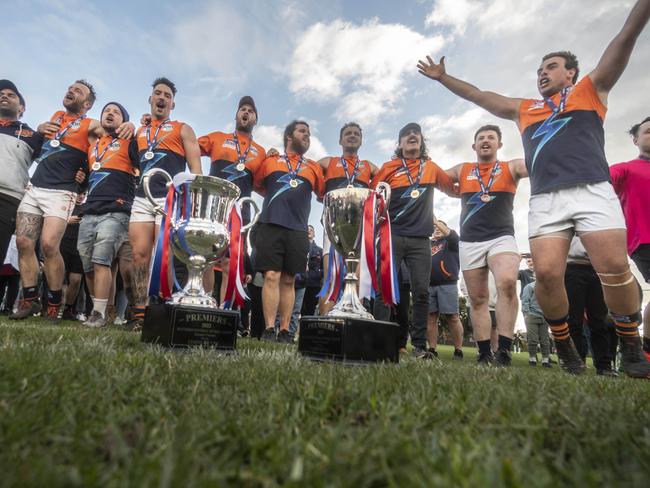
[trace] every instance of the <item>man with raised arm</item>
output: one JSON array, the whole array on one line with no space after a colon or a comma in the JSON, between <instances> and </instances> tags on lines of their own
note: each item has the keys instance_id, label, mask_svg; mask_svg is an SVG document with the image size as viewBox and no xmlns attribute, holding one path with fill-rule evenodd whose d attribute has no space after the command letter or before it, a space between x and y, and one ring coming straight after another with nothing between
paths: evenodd
<instances>
[{"instance_id":1,"label":"man with raised arm","mask_svg":"<svg viewBox=\"0 0 650 488\"><path fill-rule=\"evenodd\" d=\"M604 151L604 121L608 94L624 71L637 39L650 18L650 0L637 0L623 27L606 48L595 69L578 82L578 61L572 53L563 51L545 55L537 72L537 84L542 100L511 98L477 88L446 73L444 56L437 65L430 57L417 63L420 73L440 83L458 96L473 102L497 116L515 121L522 134L526 163L531 183L531 193L529 217L529 239L537 275L536 295L552 332L558 354L566 371L575 374L583 373L585 367L570 337L567 323L568 302L563 280L571 236L578 233L602 282L605 299L620 335L623 366L629 376L643 378L650 377L650 364L642 352L638 329L641 305L638 284L631 272L626 254L626 234L624 217L610 181L609 169Z\"/></svg>"},{"instance_id":2,"label":"man with raised arm","mask_svg":"<svg viewBox=\"0 0 650 488\"><path fill-rule=\"evenodd\" d=\"M318 162L323 170L325 178L325 193L341 188L352 187L368 188L371 179L377 172L377 167L368 160L360 160L358 152L362 144L362 128L355 122L347 122L340 130L340 136L339 143L342 148L342 155L338 157L328 157L322 158ZM323 234L323 275L327 276L329 265L330 242L325 228ZM326 315L334 305L333 301L329 303L325 298L321 298L319 305L319 315Z\"/></svg>"},{"instance_id":3,"label":"man with raised arm","mask_svg":"<svg viewBox=\"0 0 650 488\"><path fill-rule=\"evenodd\" d=\"M502 146L502 133L497 125L484 125L476 131L472 148L476 154L476 161L460 164L446 171L450 178L459 184L462 208L460 223L460 264L468 292L474 334L479 351L478 364L490 364L493 360L490 342L491 332L491 320L488 308L489 293L488 284L488 273L493 273L497 289L496 314L498 341L496 364L500 366L509 366L511 362L511 350L518 307L516 287L520 257L514 234L513 207L514 197L519 179L527 176L524 160L498 161L497 152Z\"/></svg>"},{"instance_id":4,"label":"man with raised arm","mask_svg":"<svg viewBox=\"0 0 650 488\"><path fill-rule=\"evenodd\" d=\"M62 303L62 289L64 277L64 262L60 252L60 245L68 220L74 209L76 197L80 189L78 175L86 166L88 149L104 132L99 121L87 118L86 114L93 106L96 96L93 86L84 80L77 80L67 90L63 100L64 110L57 111L50 120L39 125L38 130L46 139L39 157L36 161L38 165L30 181L17 212L16 229L16 242L19 254L19 263L23 289L23 297L16 312L10 315L10 319L23 319L33 315L41 310L37 287L39 266L35 250L36 242L40 239L44 262L44 270L48 285L46 319L59 322ZM130 139L133 133L133 125L127 122L117 128L116 135L122 139Z\"/></svg>"},{"instance_id":5,"label":"man with raised arm","mask_svg":"<svg viewBox=\"0 0 650 488\"><path fill-rule=\"evenodd\" d=\"M193 129L183 122L170 120L170 115L175 106L175 96L177 92L175 84L167 78L162 77L155 80L152 85L153 90L149 98L151 119L147 125L139 128L136 137L139 160L140 182L147 171L154 168L162 168L172 176L185 171L187 165L191 173L201 174L200 149ZM149 265L155 240L160 229L161 216L156 213L153 206L145 196L141 183L137 188L132 207L129 228L129 237L133 250L133 290L135 306L133 312L131 327L137 329L142 325L148 294ZM151 180L151 193L160 206L164 206L164 199L167 192L164 179L157 177Z\"/></svg>"}]
</instances>

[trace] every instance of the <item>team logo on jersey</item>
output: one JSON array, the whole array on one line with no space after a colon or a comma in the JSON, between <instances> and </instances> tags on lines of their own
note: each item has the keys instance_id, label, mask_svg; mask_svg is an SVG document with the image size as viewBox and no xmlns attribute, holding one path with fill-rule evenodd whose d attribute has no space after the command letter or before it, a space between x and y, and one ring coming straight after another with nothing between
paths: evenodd
<instances>
[{"instance_id":1,"label":"team logo on jersey","mask_svg":"<svg viewBox=\"0 0 650 488\"><path fill-rule=\"evenodd\" d=\"M121 147L119 140L116 140L110 144L109 149L111 151L118 151Z\"/></svg>"},{"instance_id":2,"label":"team logo on jersey","mask_svg":"<svg viewBox=\"0 0 650 488\"><path fill-rule=\"evenodd\" d=\"M431 249L432 256L435 255L444 250L445 246L445 244L444 242L440 242L442 243L432 244Z\"/></svg>"},{"instance_id":3,"label":"team logo on jersey","mask_svg":"<svg viewBox=\"0 0 650 488\"><path fill-rule=\"evenodd\" d=\"M537 100L532 103L532 104L528 109L528 111L530 111L544 108L545 104L546 103L542 100Z\"/></svg>"},{"instance_id":4,"label":"team logo on jersey","mask_svg":"<svg viewBox=\"0 0 650 488\"><path fill-rule=\"evenodd\" d=\"M15 131L15 135L17 138L20 134L20 137L25 138L29 138L33 136L34 134L35 133L31 130L27 129L18 129Z\"/></svg>"},{"instance_id":5,"label":"team logo on jersey","mask_svg":"<svg viewBox=\"0 0 650 488\"><path fill-rule=\"evenodd\" d=\"M161 127L161 131L167 132L171 132L174 128L174 126L170 123L166 123Z\"/></svg>"}]
</instances>

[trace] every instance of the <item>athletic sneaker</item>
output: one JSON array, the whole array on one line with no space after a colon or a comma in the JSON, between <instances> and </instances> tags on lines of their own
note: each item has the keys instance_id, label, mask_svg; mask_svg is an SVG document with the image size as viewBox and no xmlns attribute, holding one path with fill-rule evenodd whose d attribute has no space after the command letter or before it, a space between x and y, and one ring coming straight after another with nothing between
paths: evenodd
<instances>
[{"instance_id":1,"label":"athletic sneaker","mask_svg":"<svg viewBox=\"0 0 650 488\"><path fill-rule=\"evenodd\" d=\"M619 337L622 367L627 375L633 378L650 378L650 363L647 359L642 348L641 342L638 337L632 336L634 337Z\"/></svg>"},{"instance_id":2,"label":"athletic sneaker","mask_svg":"<svg viewBox=\"0 0 650 488\"><path fill-rule=\"evenodd\" d=\"M290 334L288 330L280 330L277 336L276 342L283 344L293 344L293 339Z\"/></svg>"},{"instance_id":3,"label":"athletic sneaker","mask_svg":"<svg viewBox=\"0 0 650 488\"><path fill-rule=\"evenodd\" d=\"M537 365L537 360L532 358L527 362L529 362L529 366L534 367L538 366Z\"/></svg>"},{"instance_id":4,"label":"athletic sneaker","mask_svg":"<svg viewBox=\"0 0 650 488\"><path fill-rule=\"evenodd\" d=\"M437 350L434 348L428 348L427 350L433 357L438 358L439 356Z\"/></svg>"},{"instance_id":5,"label":"athletic sneaker","mask_svg":"<svg viewBox=\"0 0 650 488\"><path fill-rule=\"evenodd\" d=\"M511 366L512 360L510 351L503 349L498 349L495 356L495 362L496 366L501 367L507 367Z\"/></svg>"},{"instance_id":6,"label":"athletic sneaker","mask_svg":"<svg viewBox=\"0 0 650 488\"><path fill-rule=\"evenodd\" d=\"M585 372L586 366L579 355L571 338L555 341L556 348L556 352L561 363L561 367L570 374L579 375Z\"/></svg>"},{"instance_id":7,"label":"athletic sneaker","mask_svg":"<svg viewBox=\"0 0 650 488\"><path fill-rule=\"evenodd\" d=\"M107 319L99 311L93 310L90 316L83 324L88 327L95 328L99 328L103 327L107 325Z\"/></svg>"},{"instance_id":8,"label":"athletic sneaker","mask_svg":"<svg viewBox=\"0 0 650 488\"><path fill-rule=\"evenodd\" d=\"M422 347L415 347L413 351L413 357L417 359L424 359L428 360L433 359L437 357L437 354L435 355L431 353L431 351L426 349Z\"/></svg>"},{"instance_id":9,"label":"athletic sneaker","mask_svg":"<svg viewBox=\"0 0 650 488\"><path fill-rule=\"evenodd\" d=\"M611 368L600 368L602 369L597 369L597 370L596 374L600 376L611 377L617 377L619 376L617 372Z\"/></svg>"},{"instance_id":10,"label":"athletic sneaker","mask_svg":"<svg viewBox=\"0 0 650 488\"><path fill-rule=\"evenodd\" d=\"M23 299L19 301L17 309L9 315L9 319L16 320L21 320L38 314L42 311L42 306L40 300L36 299L30 300L25 300Z\"/></svg>"},{"instance_id":11,"label":"athletic sneaker","mask_svg":"<svg viewBox=\"0 0 650 488\"><path fill-rule=\"evenodd\" d=\"M487 353L479 353L477 360L477 364L480 366L489 366L493 365L494 361L494 357L491 352Z\"/></svg>"},{"instance_id":12,"label":"athletic sneaker","mask_svg":"<svg viewBox=\"0 0 650 488\"><path fill-rule=\"evenodd\" d=\"M452 359L457 360L463 360L464 357L463 352L461 349L455 349L453 355Z\"/></svg>"},{"instance_id":13,"label":"athletic sneaker","mask_svg":"<svg viewBox=\"0 0 650 488\"><path fill-rule=\"evenodd\" d=\"M116 305L108 304L106 308L106 313L105 315L107 324L113 324L117 316L117 310L115 306Z\"/></svg>"},{"instance_id":14,"label":"athletic sneaker","mask_svg":"<svg viewBox=\"0 0 650 488\"><path fill-rule=\"evenodd\" d=\"M61 322L62 308L63 305L61 301L57 304L55 304L48 302L44 317L45 320L55 323Z\"/></svg>"},{"instance_id":15,"label":"athletic sneaker","mask_svg":"<svg viewBox=\"0 0 650 488\"><path fill-rule=\"evenodd\" d=\"M61 319L64 320L74 320L74 321L78 320L78 319L74 311L74 306L70 305L66 305L63 312Z\"/></svg>"},{"instance_id":16,"label":"athletic sneaker","mask_svg":"<svg viewBox=\"0 0 650 488\"><path fill-rule=\"evenodd\" d=\"M552 368L552 365L549 360L542 360L541 364L543 368Z\"/></svg>"},{"instance_id":17,"label":"athletic sneaker","mask_svg":"<svg viewBox=\"0 0 650 488\"><path fill-rule=\"evenodd\" d=\"M276 342L276 336L275 329L273 328L268 328L266 329L265 329L262 335L261 340L268 342Z\"/></svg>"}]
</instances>

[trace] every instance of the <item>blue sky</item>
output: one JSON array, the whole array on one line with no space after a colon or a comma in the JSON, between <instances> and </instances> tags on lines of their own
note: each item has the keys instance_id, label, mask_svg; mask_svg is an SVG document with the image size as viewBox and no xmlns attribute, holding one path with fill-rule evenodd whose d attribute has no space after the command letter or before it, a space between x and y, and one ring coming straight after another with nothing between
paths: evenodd
<instances>
[{"instance_id":1,"label":"blue sky","mask_svg":"<svg viewBox=\"0 0 650 488\"><path fill-rule=\"evenodd\" d=\"M361 156L379 165L390 159L399 127L412 120L422 123L433 160L445 168L462 161L474 160L470 142L476 126L497 121L504 129L503 160L523 155L516 127L456 98L416 72L416 62L427 54L446 54L448 71L479 86L513 96L536 97L535 74L541 55L551 50L571 49L578 55L585 75L595 64L606 45L621 26L633 1L574 0L553 5L551 10L543 0L437 0L405 2L383 1L262 1L234 2L198 0L182 1L17 1L2 6L7 43L3 52L3 76L15 81L28 102L24 120L35 126L60 108L65 88L77 78L85 78L95 85L99 97L90 115L97 117L103 105L114 99L124 104L136 121L146 110L151 80L162 74L176 82L179 90L173 117L191 124L198 136L214 130L231 130L238 98L248 93L256 99L260 122L253 136L263 145L280 147L282 128L293 118L306 118L312 125L312 158L339 154L338 130L345 121L357 120L365 127ZM609 163L633 158L637 154L625 132L630 125L649 115L647 88L650 84L650 33L648 29L639 40L628 69L610 97L606 126ZM523 182L516 200L517 241L527 251L526 220L529 186ZM460 210L457 202L443 197L436 199L436 214L456 227ZM318 223L321 210L314 206L311 222Z\"/></svg>"}]
</instances>

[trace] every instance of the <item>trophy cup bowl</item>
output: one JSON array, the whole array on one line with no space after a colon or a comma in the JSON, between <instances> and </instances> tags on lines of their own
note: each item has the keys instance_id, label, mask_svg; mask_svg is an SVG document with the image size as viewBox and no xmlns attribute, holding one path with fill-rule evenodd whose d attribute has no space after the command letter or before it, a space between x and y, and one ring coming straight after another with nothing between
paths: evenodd
<instances>
[{"instance_id":1,"label":"trophy cup bowl","mask_svg":"<svg viewBox=\"0 0 650 488\"><path fill-rule=\"evenodd\" d=\"M329 238L337 251L345 258L347 272L345 278L345 287L341 297L328 315L332 317L345 317L360 318L372 320L373 316L365 310L359 298L357 288L358 281L357 272L359 264L360 246L365 201L373 193L372 189L356 188L343 188L331 191L326 194L323 203L324 207L323 222ZM390 198L390 187L381 182L376 191L383 192L386 198Z\"/></svg>"},{"instance_id":2,"label":"trophy cup bowl","mask_svg":"<svg viewBox=\"0 0 650 488\"><path fill-rule=\"evenodd\" d=\"M203 273L205 268L214 264L227 253L230 240L228 228L228 219L231 211L240 194L239 187L228 181L214 176L195 175L188 183L189 199L184 193L180 196L188 202L186 217L175 220L173 215L166 215L171 219L171 246L175 256L188 266L188 281L184 288L173 295L170 302L176 304L213 307L217 306L216 300L203 289ZM143 178L143 188L146 196L158 212L164 214L164 210L155 200L151 194L149 186L150 179L157 175L164 177L170 185L173 179L167 172L159 168L154 168L146 173ZM250 203L256 213L248 225L242 227L241 233L245 232L256 222L259 210L255 202L249 197L239 199L240 203Z\"/></svg>"}]
</instances>

